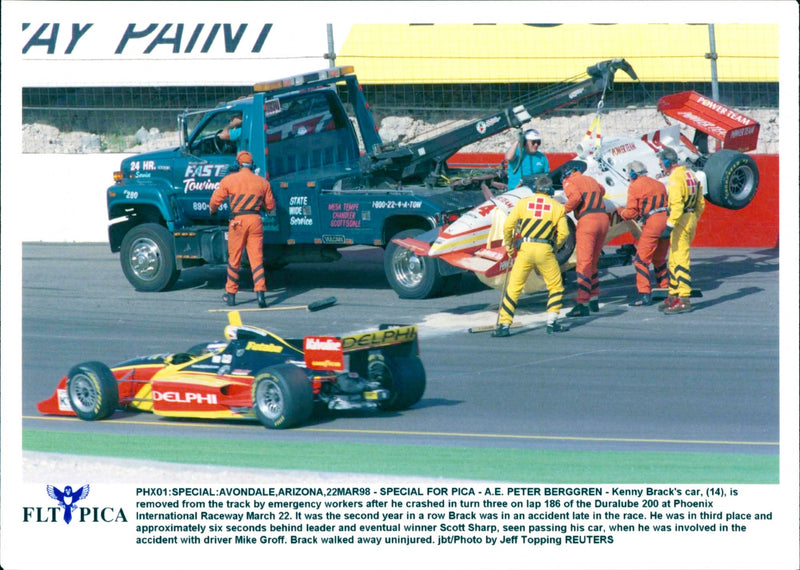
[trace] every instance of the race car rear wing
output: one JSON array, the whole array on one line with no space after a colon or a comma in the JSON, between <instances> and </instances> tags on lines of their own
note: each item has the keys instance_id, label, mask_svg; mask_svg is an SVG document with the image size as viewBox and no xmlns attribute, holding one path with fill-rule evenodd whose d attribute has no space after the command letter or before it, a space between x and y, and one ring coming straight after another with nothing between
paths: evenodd
<instances>
[{"instance_id":1,"label":"race car rear wing","mask_svg":"<svg viewBox=\"0 0 800 570\"><path fill-rule=\"evenodd\" d=\"M718 102L693 91L687 91L661 97L656 108L665 115L678 120L704 134L723 142L722 148L743 152L751 151L756 149L760 126L758 122ZM694 143L699 148L703 145L696 135ZM706 147L703 152L709 152Z\"/></svg>"}]
</instances>

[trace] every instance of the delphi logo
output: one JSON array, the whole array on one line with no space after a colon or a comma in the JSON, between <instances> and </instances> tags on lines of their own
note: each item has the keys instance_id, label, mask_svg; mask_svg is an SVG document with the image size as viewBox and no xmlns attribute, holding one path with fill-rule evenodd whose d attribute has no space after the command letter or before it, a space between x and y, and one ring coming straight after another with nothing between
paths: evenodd
<instances>
[{"instance_id":1,"label":"delphi logo","mask_svg":"<svg viewBox=\"0 0 800 570\"><path fill-rule=\"evenodd\" d=\"M79 523L92 522L103 522L107 523L116 522L128 522L122 508L108 507L95 507L85 506L82 502L89 496L90 486L86 484L76 489L68 485L61 490L53 485L46 486L48 496L57 502L57 506L51 505L46 507L38 506L23 506L23 522L55 522L62 521L67 524L75 521Z\"/></svg>"}]
</instances>

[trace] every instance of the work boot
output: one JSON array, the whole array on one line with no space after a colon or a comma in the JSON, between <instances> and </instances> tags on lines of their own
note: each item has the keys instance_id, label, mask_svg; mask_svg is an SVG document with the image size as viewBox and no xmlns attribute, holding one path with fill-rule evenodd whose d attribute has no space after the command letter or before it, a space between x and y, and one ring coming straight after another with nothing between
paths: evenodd
<instances>
[{"instance_id":1,"label":"work boot","mask_svg":"<svg viewBox=\"0 0 800 570\"><path fill-rule=\"evenodd\" d=\"M593 299L589 301L589 308L590 312L598 312L599 310L599 302L597 299Z\"/></svg>"},{"instance_id":2,"label":"work boot","mask_svg":"<svg viewBox=\"0 0 800 570\"><path fill-rule=\"evenodd\" d=\"M578 303L574 308L565 315L570 318L577 317L584 317L589 316L590 311L589 308L586 304Z\"/></svg>"},{"instance_id":3,"label":"work boot","mask_svg":"<svg viewBox=\"0 0 800 570\"><path fill-rule=\"evenodd\" d=\"M236 294L227 292L223 294L222 298L224 302L225 302L227 306L234 306L235 304L235 295Z\"/></svg>"},{"instance_id":4,"label":"work boot","mask_svg":"<svg viewBox=\"0 0 800 570\"><path fill-rule=\"evenodd\" d=\"M546 333L551 334L555 332L565 332L569 331L569 326L562 324L558 321L556 321L551 323L547 323L546 328Z\"/></svg>"},{"instance_id":5,"label":"work boot","mask_svg":"<svg viewBox=\"0 0 800 570\"><path fill-rule=\"evenodd\" d=\"M658 305L658 310L662 312L673 305L678 302L679 298L675 295L669 295L663 302Z\"/></svg>"},{"instance_id":6,"label":"work boot","mask_svg":"<svg viewBox=\"0 0 800 570\"><path fill-rule=\"evenodd\" d=\"M677 301L670 306L664 309L664 314L675 314L692 311L692 308L690 302L688 298L678 298Z\"/></svg>"},{"instance_id":7,"label":"work boot","mask_svg":"<svg viewBox=\"0 0 800 570\"><path fill-rule=\"evenodd\" d=\"M629 303L629 306L633 307L644 306L649 306L652 302L650 294L642 293Z\"/></svg>"},{"instance_id":8,"label":"work boot","mask_svg":"<svg viewBox=\"0 0 800 570\"><path fill-rule=\"evenodd\" d=\"M492 337L506 337L510 336L510 325L506 324L499 324L496 329L492 333Z\"/></svg>"},{"instance_id":9,"label":"work boot","mask_svg":"<svg viewBox=\"0 0 800 570\"><path fill-rule=\"evenodd\" d=\"M266 292L264 291L257 291L257 296L258 306L261 308L266 308L268 304L266 297Z\"/></svg>"}]
</instances>

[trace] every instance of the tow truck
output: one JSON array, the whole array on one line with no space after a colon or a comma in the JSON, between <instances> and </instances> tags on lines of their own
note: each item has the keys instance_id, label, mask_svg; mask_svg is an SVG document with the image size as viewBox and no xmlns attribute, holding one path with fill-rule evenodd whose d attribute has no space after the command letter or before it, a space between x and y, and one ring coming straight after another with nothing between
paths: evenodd
<instances>
[{"instance_id":1,"label":"tow truck","mask_svg":"<svg viewBox=\"0 0 800 570\"><path fill-rule=\"evenodd\" d=\"M415 256L395 243L447 225L486 199L480 187L488 178L503 180L505 169L491 168L481 176L474 176L475 171L450 167L447 161L464 146L522 125L533 117L610 90L619 69L635 80L636 74L624 58L600 61L579 75L531 95L496 112L424 140L408 144L383 143L353 67L342 66L253 85L253 94L214 108L179 114L180 146L126 157L107 192L110 249L120 253L121 268L129 282L139 291L164 291L174 286L183 270L206 264L227 263L227 205L215 216L208 211L211 194L234 165L236 152L245 148L253 154L255 171L269 180L277 204L274 211L262 215L264 230L264 264L272 270L296 262L334 261L341 258L340 248L355 245L385 247L384 268L388 282L401 298L426 298L453 291L464 270L440 260ZM234 117L242 117L241 135L235 142L219 137ZM346 94L351 109L349 115L339 93Z\"/></svg>"}]
</instances>

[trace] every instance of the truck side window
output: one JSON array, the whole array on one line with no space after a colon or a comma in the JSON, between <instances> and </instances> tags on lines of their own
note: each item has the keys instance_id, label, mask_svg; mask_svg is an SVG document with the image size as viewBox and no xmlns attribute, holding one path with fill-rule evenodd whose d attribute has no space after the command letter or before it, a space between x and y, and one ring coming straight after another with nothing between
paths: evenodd
<instances>
[{"instance_id":1,"label":"truck side window","mask_svg":"<svg viewBox=\"0 0 800 570\"><path fill-rule=\"evenodd\" d=\"M279 176L291 173L337 165L354 161L358 158L357 142L352 127L341 105L330 99L336 95L328 91L319 91L292 97L286 97L280 101L281 112L265 117L266 127L265 142L268 148L268 170L271 177Z\"/></svg>"},{"instance_id":2,"label":"truck side window","mask_svg":"<svg viewBox=\"0 0 800 570\"><path fill-rule=\"evenodd\" d=\"M223 140L219 136L230 123L234 116L241 116L241 112L224 111L214 114L211 118L204 123L200 130L195 132L191 142L191 151L200 155L217 154L229 154L234 155L237 151L237 143L230 140Z\"/></svg>"}]
</instances>

